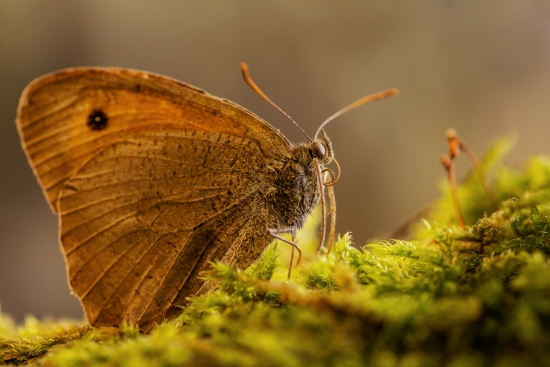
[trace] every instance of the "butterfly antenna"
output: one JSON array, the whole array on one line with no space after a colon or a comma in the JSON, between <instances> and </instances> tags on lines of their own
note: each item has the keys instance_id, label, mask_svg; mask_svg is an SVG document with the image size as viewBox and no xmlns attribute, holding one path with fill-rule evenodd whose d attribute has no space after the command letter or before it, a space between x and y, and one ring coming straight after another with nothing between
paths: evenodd
<instances>
[{"instance_id":1,"label":"butterfly antenna","mask_svg":"<svg viewBox=\"0 0 550 367\"><path fill-rule=\"evenodd\" d=\"M319 127L315 135L315 140L323 128L325 126L331 121L336 118L345 113L366 103L384 99L388 97L394 96L399 94L399 91L396 89L389 89L384 91L367 95L347 106L334 114L324 121Z\"/></svg>"},{"instance_id":2,"label":"butterfly antenna","mask_svg":"<svg viewBox=\"0 0 550 367\"><path fill-rule=\"evenodd\" d=\"M241 61L240 65L244 79L250 87L264 99L279 111L297 126L308 139L309 141L313 141L307 134L300 126L297 122L296 122L285 112L280 108L272 101L268 98L266 94L259 88L251 78L248 71L248 67L246 63L242 62Z\"/></svg>"}]
</instances>

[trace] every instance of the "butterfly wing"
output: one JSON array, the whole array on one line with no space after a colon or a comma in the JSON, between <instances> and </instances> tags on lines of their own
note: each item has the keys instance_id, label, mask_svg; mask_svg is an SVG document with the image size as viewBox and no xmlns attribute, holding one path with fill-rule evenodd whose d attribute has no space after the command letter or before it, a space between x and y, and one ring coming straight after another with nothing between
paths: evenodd
<instances>
[{"instance_id":1,"label":"butterfly wing","mask_svg":"<svg viewBox=\"0 0 550 367\"><path fill-rule=\"evenodd\" d=\"M73 291L79 296L91 325L117 325L124 319L134 322L145 328L164 319L170 305L184 304L184 298L195 294L203 283L197 276L215 259L234 264L236 254L249 265L270 241L267 229L269 219L258 192L263 184L259 173L254 172L254 162L258 151L254 144L243 139L226 136L220 141L210 133L161 133L143 134L112 145L95 156L68 180L60 195L58 206L61 219L61 238L68 266L69 279Z\"/></svg>"},{"instance_id":2,"label":"butterfly wing","mask_svg":"<svg viewBox=\"0 0 550 367\"><path fill-rule=\"evenodd\" d=\"M247 110L229 101L215 97L199 89L166 77L141 71L111 68L73 68L59 71L34 80L24 91L19 104L17 124L27 156L44 191L52 210L56 211L57 198L66 180L97 152L112 143L144 131L201 131L214 134L222 133L255 141L265 157L272 158L289 155L290 142L272 126ZM92 124L99 118L104 127Z\"/></svg>"},{"instance_id":3,"label":"butterfly wing","mask_svg":"<svg viewBox=\"0 0 550 367\"><path fill-rule=\"evenodd\" d=\"M264 195L273 179L269 165L288 158L290 144L274 128L240 107L173 80L141 72L112 69L76 69L57 73L34 82L25 92L19 112L18 124L29 159L51 205L60 215L60 235L71 287L82 303L91 325L118 325L125 319L147 329L164 319L171 308L197 292L204 282L196 276L208 267L209 261L218 260L241 266L249 265L270 241L267 228L275 224L265 205ZM94 122L102 123L102 129L92 129ZM90 116L102 117L90 122Z\"/></svg>"}]
</instances>

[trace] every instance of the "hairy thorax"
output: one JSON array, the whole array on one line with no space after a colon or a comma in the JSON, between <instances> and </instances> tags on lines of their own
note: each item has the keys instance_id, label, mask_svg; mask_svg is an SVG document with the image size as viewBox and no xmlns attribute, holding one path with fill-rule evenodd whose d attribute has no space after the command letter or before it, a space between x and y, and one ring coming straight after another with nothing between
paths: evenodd
<instances>
[{"instance_id":1,"label":"hairy thorax","mask_svg":"<svg viewBox=\"0 0 550 367\"><path fill-rule=\"evenodd\" d=\"M301 228L304 224L307 217L319 201L319 194L317 176L314 164L308 152L308 145L304 144L293 146L291 157L283 162L275 171L274 176L273 188L268 196L268 205L270 213L275 217L277 227L282 228Z\"/></svg>"}]
</instances>

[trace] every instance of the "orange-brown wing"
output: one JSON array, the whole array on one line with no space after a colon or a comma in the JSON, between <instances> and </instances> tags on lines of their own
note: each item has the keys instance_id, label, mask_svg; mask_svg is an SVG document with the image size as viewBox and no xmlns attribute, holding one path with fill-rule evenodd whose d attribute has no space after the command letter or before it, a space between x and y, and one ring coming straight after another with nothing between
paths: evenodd
<instances>
[{"instance_id":1,"label":"orange-brown wing","mask_svg":"<svg viewBox=\"0 0 550 367\"><path fill-rule=\"evenodd\" d=\"M265 199L259 192L268 192L271 180L263 176L274 174L269 165L290 156L290 144L278 131L241 107L184 84L159 76L142 72L116 69L73 69L56 73L33 82L23 94L18 113L18 126L28 157L52 208L60 213L60 236L66 260L71 287L80 299L91 323L95 325L114 325L125 319L147 328L164 318L168 309L196 292L203 284L196 276L208 266L208 262L217 259L242 266L250 264L270 241L266 227L275 225L265 206Z\"/></svg>"},{"instance_id":2,"label":"orange-brown wing","mask_svg":"<svg viewBox=\"0 0 550 367\"><path fill-rule=\"evenodd\" d=\"M229 101L212 96L199 89L163 76L135 70L108 68L76 68L63 70L37 79L26 88L21 98L18 111L17 124L28 158L52 208L56 212L56 201L65 181L96 153L114 142L122 140L144 131L201 131L214 134L221 133L254 141L266 157L281 157L289 154L290 143L273 127L245 109Z\"/></svg>"},{"instance_id":3,"label":"orange-brown wing","mask_svg":"<svg viewBox=\"0 0 550 367\"><path fill-rule=\"evenodd\" d=\"M257 164L263 154L252 141L223 134L172 131L168 132L147 132L113 144L95 156L70 178L61 192L58 205L61 220L60 235L66 258L70 285L83 304L87 318L92 325L117 325L126 319L146 330L165 319L170 307L182 304L199 290L203 282L198 276L214 259L246 267L256 259L271 239L266 228L276 225L268 213L263 195L267 180Z\"/></svg>"}]
</instances>

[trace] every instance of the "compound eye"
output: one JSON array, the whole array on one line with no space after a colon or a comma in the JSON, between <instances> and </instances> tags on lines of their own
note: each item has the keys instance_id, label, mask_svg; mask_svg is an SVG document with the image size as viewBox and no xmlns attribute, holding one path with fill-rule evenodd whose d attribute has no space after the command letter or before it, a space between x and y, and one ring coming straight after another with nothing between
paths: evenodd
<instances>
[{"instance_id":1,"label":"compound eye","mask_svg":"<svg viewBox=\"0 0 550 367\"><path fill-rule=\"evenodd\" d=\"M310 155L312 158L323 159L325 155L326 151L325 147L319 142L316 141L311 143L309 151Z\"/></svg>"}]
</instances>

